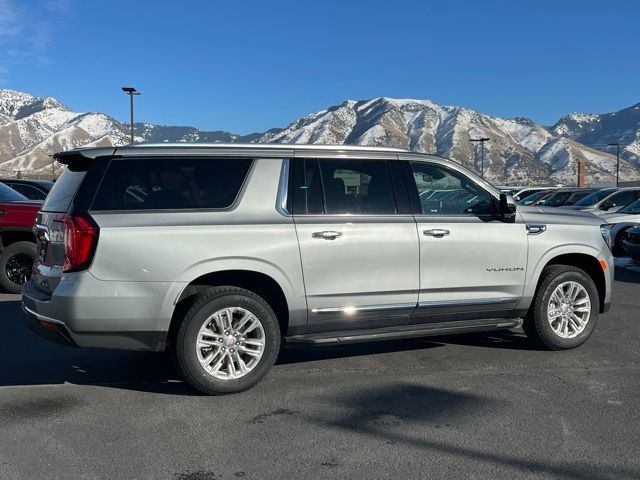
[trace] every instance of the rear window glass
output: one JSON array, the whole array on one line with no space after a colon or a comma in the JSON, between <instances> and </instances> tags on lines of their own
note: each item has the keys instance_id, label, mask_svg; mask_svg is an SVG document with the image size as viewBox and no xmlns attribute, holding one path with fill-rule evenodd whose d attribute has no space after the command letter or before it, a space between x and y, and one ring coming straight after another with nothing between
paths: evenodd
<instances>
[{"instance_id":1,"label":"rear window glass","mask_svg":"<svg viewBox=\"0 0 640 480\"><path fill-rule=\"evenodd\" d=\"M10 187L0 182L0 202L4 202L23 201L27 200L27 198Z\"/></svg>"},{"instance_id":2,"label":"rear window glass","mask_svg":"<svg viewBox=\"0 0 640 480\"><path fill-rule=\"evenodd\" d=\"M238 194L252 162L250 159L200 158L165 158L161 159L140 159L112 160L102 181L93 203L92 210L153 210L164 209L227 208L233 204Z\"/></svg>"},{"instance_id":3,"label":"rear window glass","mask_svg":"<svg viewBox=\"0 0 640 480\"><path fill-rule=\"evenodd\" d=\"M54 184L51 190L47 196L41 211L54 212L59 212L63 213L67 211L76 192L87 172L86 167L70 165L65 169L60 177Z\"/></svg>"}]
</instances>

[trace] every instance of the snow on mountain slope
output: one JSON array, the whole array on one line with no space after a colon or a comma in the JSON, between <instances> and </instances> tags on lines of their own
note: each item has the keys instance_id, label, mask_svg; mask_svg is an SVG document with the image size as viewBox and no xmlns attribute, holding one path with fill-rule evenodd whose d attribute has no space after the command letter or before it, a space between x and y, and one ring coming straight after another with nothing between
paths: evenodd
<instances>
[{"instance_id":1,"label":"snow on mountain slope","mask_svg":"<svg viewBox=\"0 0 640 480\"><path fill-rule=\"evenodd\" d=\"M616 112L600 114L571 113L560 119L550 130L556 135L564 135L584 144L605 147L610 143L619 143L621 147L621 156L637 168L640 168L640 103ZM610 147L610 151L615 153L615 149Z\"/></svg>"},{"instance_id":2,"label":"snow on mountain slope","mask_svg":"<svg viewBox=\"0 0 640 480\"><path fill-rule=\"evenodd\" d=\"M95 145L103 146L120 145L128 143L127 131L119 122L101 113L75 113L51 97L42 98L11 90L0 90L0 175L13 176L19 171L25 174L49 174L53 171L50 155L56 152L82 146ZM53 167L60 169L59 165Z\"/></svg>"},{"instance_id":3,"label":"snow on mountain slope","mask_svg":"<svg viewBox=\"0 0 640 480\"><path fill-rule=\"evenodd\" d=\"M299 118L286 127L242 136L224 131L203 131L190 127L135 123L136 141L167 142L321 143L338 144L385 145L449 157L476 171L484 170L487 178L497 183L554 183L575 184L578 161L587 163L588 182L593 184L613 181L615 171L615 157L581 144L572 137L592 139L589 132L594 132L603 116L588 114L570 114L549 130L526 118L507 119L486 115L467 108L439 105L429 100L397 99L381 97L359 101L349 100L340 104ZM11 90L0 90L0 175L13 176L19 170L26 174L49 174L52 170L50 154L81 146L116 146L128 143L129 127L102 113L76 113L50 97L38 97ZM639 140L627 148L626 153L640 155L640 144L637 121L639 105L614 114L606 114L617 118L611 120L607 116L609 139L618 134ZM630 162L624 161L621 168L622 178L635 179L639 177L638 167L640 163L629 157ZM491 140L485 144L485 162L481 165L479 146L469 140L486 136Z\"/></svg>"}]
</instances>

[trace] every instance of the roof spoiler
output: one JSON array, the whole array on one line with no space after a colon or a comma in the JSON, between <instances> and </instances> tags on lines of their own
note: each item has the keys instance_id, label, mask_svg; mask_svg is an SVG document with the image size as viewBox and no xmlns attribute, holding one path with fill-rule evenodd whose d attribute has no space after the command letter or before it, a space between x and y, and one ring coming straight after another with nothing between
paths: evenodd
<instances>
[{"instance_id":1,"label":"roof spoiler","mask_svg":"<svg viewBox=\"0 0 640 480\"><path fill-rule=\"evenodd\" d=\"M111 155L115 154L117 148L113 147L109 147L105 148L99 148L77 149L68 151L53 153L53 159L58 162L67 165L74 163L87 163L100 156Z\"/></svg>"}]
</instances>

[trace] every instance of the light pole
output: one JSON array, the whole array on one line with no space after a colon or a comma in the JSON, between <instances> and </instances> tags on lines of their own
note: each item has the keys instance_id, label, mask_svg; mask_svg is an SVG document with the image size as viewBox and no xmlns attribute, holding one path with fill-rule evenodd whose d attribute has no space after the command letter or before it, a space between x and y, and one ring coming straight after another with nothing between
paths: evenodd
<instances>
[{"instance_id":1,"label":"light pole","mask_svg":"<svg viewBox=\"0 0 640 480\"><path fill-rule=\"evenodd\" d=\"M620 161L620 144L618 143L609 143L608 146L615 146L616 148L616 187L620 186L619 185L619 181Z\"/></svg>"},{"instance_id":2,"label":"light pole","mask_svg":"<svg viewBox=\"0 0 640 480\"><path fill-rule=\"evenodd\" d=\"M134 95L141 95L134 87L122 87L122 90L130 96L130 131L131 143L135 142L134 141L134 99L133 101Z\"/></svg>"},{"instance_id":3,"label":"light pole","mask_svg":"<svg viewBox=\"0 0 640 480\"><path fill-rule=\"evenodd\" d=\"M472 142L480 142L481 148L481 178L485 179L484 178L484 144L485 142L490 140L490 138L483 137L484 138L471 139L468 141Z\"/></svg>"}]
</instances>

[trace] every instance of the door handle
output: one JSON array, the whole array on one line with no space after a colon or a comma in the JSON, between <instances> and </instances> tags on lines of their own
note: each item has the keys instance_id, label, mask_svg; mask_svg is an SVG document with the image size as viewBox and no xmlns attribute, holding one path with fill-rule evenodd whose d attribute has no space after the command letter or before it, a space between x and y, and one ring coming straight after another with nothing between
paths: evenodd
<instances>
[{"instance_id":1,"label":"door handle","mask_svg":"<svg viewBox=\"0 0 640 480\"><path fill-rule=\"evenodd\" d=\"M442 238L445 236L450 235L450 231L445 229L431 229L429 230L424 230L423 233L426 236L431 236L437 238Z\"/></svg>"},{"instance_id":2,"label":"door handle","mask_svg":"<svg viewBox=\"0 0 640 480\"><path fill-rule=\"evenodd\" d=\"M337 238L342 236L342 232L332 231L322 231L320 232L316 232L312 233L312 237L318 239L330 240L334 240Z\"/></svg>"}]
</instances>

